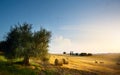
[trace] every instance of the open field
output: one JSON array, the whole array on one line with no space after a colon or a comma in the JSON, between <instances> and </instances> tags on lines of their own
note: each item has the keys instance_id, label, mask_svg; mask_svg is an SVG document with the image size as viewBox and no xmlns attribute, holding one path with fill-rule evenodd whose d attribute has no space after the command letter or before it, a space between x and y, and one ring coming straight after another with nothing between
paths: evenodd
<instances>
[{"instance_id":1,"label":"open field","mask_svg":"<svg viewBox=\"0 0 120 75\"><path fill-rule=\"evenodd\" d=\"M120 54L95 54L97 55L89 56L76 56L62 55L52 55L50 61L51 64L54 64L54 61L52 61L56 58L67 58L69 60L69 64L68 65L64 65L61 67L64 67L74 69L82 70L96 73L99 75L119 75L120 73L120 64L117 63L120 63Z\"/></svg>"},{"instance_id":2,"label":"open field","mask_svg":"<svg viewBox=\"0 0 120 75\"><path fill-rule=\"evenodd\" d=\"M91 56L75 56L65 55L51 54L50 57L49 64L47 63L43 63L38 59L40 58L31 58L30 61L30 66L24 66L18 63L11 63L13 64L6 62L8 61L4 58L5 57L1 55L0 58L0 75L119 75L120 73L120 63L119 65L120 59L120 54L98 54ZM62 66L55 66L54 64L54 60L57 58L63 58L68 59L69 63L70 64L65 64ZM20 60L18 59L16 60L14 61L16 61Z\"/></svg>"}]
</instances>

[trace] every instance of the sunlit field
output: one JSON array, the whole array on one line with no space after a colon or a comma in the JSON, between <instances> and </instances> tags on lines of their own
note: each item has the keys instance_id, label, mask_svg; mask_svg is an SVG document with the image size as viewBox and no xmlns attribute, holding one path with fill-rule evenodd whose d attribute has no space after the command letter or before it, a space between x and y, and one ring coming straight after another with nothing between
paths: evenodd
<instances>
[{"instance_id":1,"label":"sunlit field","mask_svg":"<svg viewBox=\"0 0 120 75\"><path fill-rule=\"evenodd\" d=\"M119 75L120 73L120 63L119 65L120 61L120 54L95 54L97 55L89 56L76 56L62 55L51 55L50 62L50 63L54 64L54 59L57 58L67 58L69 60L69 64L68 65L64 65L61 67L64 67L74 69L82 70L96 73L99 75Z\"/></svg>"},{"instance_id":2,"label":"sunlit field","mask_svg":"<svg viewBox=\"0 0 120 75\"><path fill-rule=\"evenodd\" d=\"M11 63L6 59L5 59L3 55L0 55L0 75L119 75L120 73L120 54L98 54L91 56L74 56L59 54L50 54L49 64L48 62L42 62L38 59L40 58L30 58L30 64L29 66L25 66L19 63L21 60L22 59L17 59L12 63ZM55 63L54 62L56 58L59 59L63 59L63 58L68 60L69 63L68 64L64 64L61 66L55 66Z\"/></svg>"}]
</instances>

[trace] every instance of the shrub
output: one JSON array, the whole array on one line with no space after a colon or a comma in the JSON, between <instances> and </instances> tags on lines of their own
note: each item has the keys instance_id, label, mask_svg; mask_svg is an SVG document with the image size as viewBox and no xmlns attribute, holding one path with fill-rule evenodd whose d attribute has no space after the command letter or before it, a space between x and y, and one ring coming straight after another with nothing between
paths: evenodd
<instances>
[{"instance_id":1,"label":"shrub","mask_svg":"<svg viewBox=\"0 0 120 75\"><path fill-rule=\"evenodd\" d=\"M92 56L92 53L89 53L86 55L91 56Z\"/></svg>"},{"instance_id":2,"label":"shrub","mask_svg":"<svg viewBox=\"0 0 120 75\"><path fill-rule=\"evenodd\" d=\"M87 53L81 53L80 56L87 56Z\"/></svg>"},{"instance_id":3,"label":"shrub","mask_svg":"<svg viewBox=\"0 0 120 75\"><path fill-rule=\"evenodd\" d=\"M75 53L76 56L80 55L78 54L80 53Z\"/></svg>"},{"instance_id":4,"label":"shrub","mask_svg":"<svg viewBox=\"0 0 120 75\"><path fill-rule=\"evenodd\" d=\"M66 52L63 52L63 54L66 54Z\"/></svg>"}]
</instances>

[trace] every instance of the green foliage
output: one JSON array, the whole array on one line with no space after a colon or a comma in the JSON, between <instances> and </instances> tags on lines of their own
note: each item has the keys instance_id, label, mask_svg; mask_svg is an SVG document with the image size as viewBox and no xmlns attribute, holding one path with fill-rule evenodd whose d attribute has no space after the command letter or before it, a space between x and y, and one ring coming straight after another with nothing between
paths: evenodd
<instances>
[{"instance_id":1,"label":"green foliage","mask_svg":"<svg viewBox=\"0 0 120 75\"><path fill-rule=\"evenodd\" d=\"M23 23L24 24L20 24L13 26L15 27L11 27L10 32L8 32L6 39L3 43L6 45L4 45L5 47L5 56L10 59L17 58L24 58L24 61L27 65L29 62L29 58L31 57L35 57L40 56L42 58L46 58L42 56L46 56L48 53L48 47L49 47L48 43L50 42L51 32L50 32L43 28L40 28L40 30L36 32L33 33L32 30L32 26L31 24Z\"/></svg>"},{"instance_id":2,"label":"green foliage","mask_svg":"<svg viewBox=\"0 0 120 75\"><path fill-rule=\"evenodd\" d=\"M89 53L86 55L91 56L92 56L92 53Z\"/></svg>"},{"instance_id":3,"label":"green foliage","mask_svg":"<svg viewBox=\"0 0 120 75\"><path fill-rule=\"evenodd\" d=\"M6 47L5 51L6 49L5 54L7 58L12 58L23 57L27 55L29 55L30 51L29 48L30 50L30 44L32 44L31 39L32 39L32 35L31 28L32 28L30 24L25 23L22 25L18 24L18 26L16 25L13 27L11 27L10 32L8 32L6 39Z\"/></svg>"},{"instance_id":4,"label":"green foliage","mask_svg":"<svg viewBox=\"0 0 120 75\"><path fill-rule=\"evenodd\" d=\"M7 58L6 60L4 56L0 56L0 61L7 61Z\"/></svg>"},{"instance_id":5,"label":"green foliage","mask_svg":"<svg viewBox=\"0 0 120 75\"><path fill-rule=\"evenodd\" d=\"M0 41L0 55L2 51L3 53L6 48L5 46L6 44L6 42L4 41Z\"/></svg>"},{"instance_id":6,"label":"green foliage","mask_svg":"<svg viewBox=\"0 0 120 75\"><path fill-rule=\"evenodd\" d=\"M26 68L19 68L12 64L10 64L6 62L0 62L0 74L5 75L37 75L37 72L33 70Z\"/></svg>"},{"instance_id":7,"label":"green foliage","mask_svg":"<svg viewBox=\"0 0 120 75\"><path fill-rule=\"evenodd\" d=\"M79 57L80 56L92 56L92 53L80 53Z\"/></svg>"},{"instance_id":8,"label":"green foliage","mask_svg":"<svg viewBox=\"0 0 120 75\"><path fill-rule=\"evenodd\" d=\"M35 32L34 35L34 40L33 44L34 42L34 47L33 47L36 51L37 52L32 52L36 54L36 56L46 56L46 55L48 52L48 47L49 47L48 43L50 42L51 32L49 32L45 29L41 28L40 31ZM39 54L38 55L38 53L39 53Z\"/></svg>"}]
</instances>

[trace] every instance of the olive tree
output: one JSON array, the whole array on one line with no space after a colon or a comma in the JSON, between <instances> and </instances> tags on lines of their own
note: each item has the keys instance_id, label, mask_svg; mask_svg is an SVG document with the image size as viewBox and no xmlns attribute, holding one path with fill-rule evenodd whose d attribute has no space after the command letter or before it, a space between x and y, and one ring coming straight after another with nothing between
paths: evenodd
<instances>
[{"instance_id":1,"label":"olive tree","mask_svg":"<svg viewBox=\"0 0 120 75\"><path fill-rule=\"evenodd\" d=\"M11 27L10 32L7 33L9 34L7 34L5 42L6 42L6 46L5 55L6 57L11 59L16 58L24 58L23 63L26 65L30 64L29 63L29 58L31 57L35 57L39 56L41 59L46 58L44 57L48 54L48 50L51 34L51 32L46 30L47 29L41 28L40 29L40 30L36 32L32 32L32 25L27 23L22 23L24 24L20 24L13 26L15 27Z\"/></svg>"}]
</instances>

